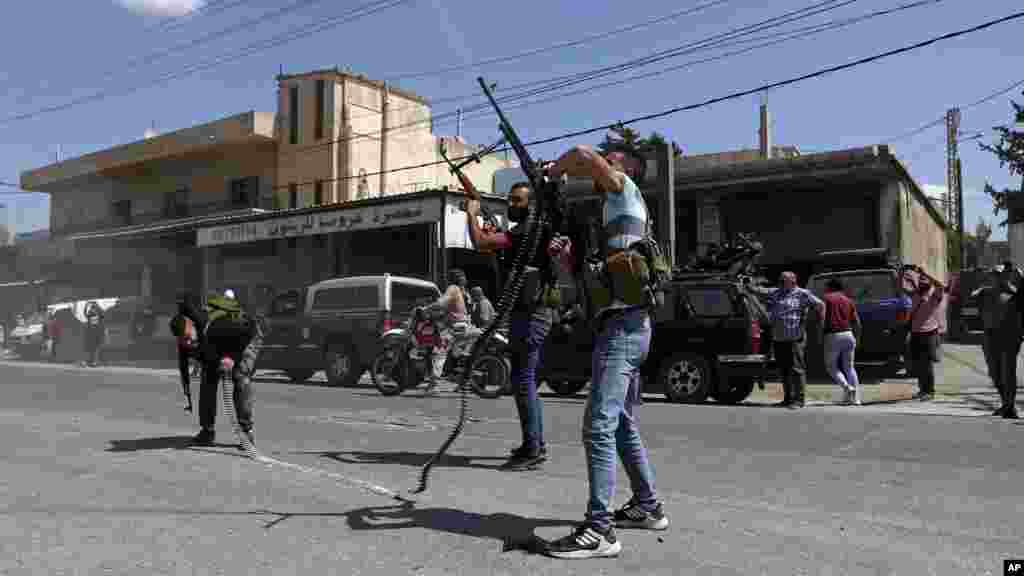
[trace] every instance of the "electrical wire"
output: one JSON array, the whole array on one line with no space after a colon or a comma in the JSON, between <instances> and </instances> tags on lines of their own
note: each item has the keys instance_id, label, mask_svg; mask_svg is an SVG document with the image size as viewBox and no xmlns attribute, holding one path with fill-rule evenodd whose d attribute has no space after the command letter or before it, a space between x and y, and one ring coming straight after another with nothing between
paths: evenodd
<instances>
[{"instance_id":1,"label":"electrical wire","mask_svg":"<svg viewBox=\"0 0 1024 576\"><path fill-rule=\"evenodd\" d=\"M182 52L230 35L241 30L245 30L263 23L269 20L278 18L292 12L307 8L325 0L300 0L287 6L244 20L233 25L161 51L154 52L129 62L122 67L132 70L141 66L151 64L162 59L167 56ZM108 80L124 70L111 70L102 76L103 81Z\"/></svg>"},{"instance_id":2,"label":"electrical wire","mask_svg":"<svg viewBox=\"0 0 1024 576\"><path fill-rule=\"evenodd\" d=\"M965 106L961 107L961 110L968 110L988 102L1017 88L1024 85L1024 79L1017 81L1005 88L1001 89ZM944 124L947 119L943 116L916 129L896 137L886 140L887 143L892 143L907 139L917 135L933 127Z\"/></svg>"},{"instance_id":3,"label":"electrical wire","mask_svg":"<svg viewBox=\"0 0 1024 576\"><path fill-rule=\"evenodd\" d=\"M674 107L658 112L553 136L528 142L525 146L534 146L561 141L647 121L707 107L716 104L799 83L857 67L933 45L940 42L979 32L1004 23L1024 18L1024 10L974 26L945 34L899 48L890 50L842 64L828 67L813 72L712 98L696 103ZM443 160L401 167L359 175L337 177L318 181L325 183L425 168L445 164ZM454 162L469 159L471 155L449 159ZM510 149L508 146L494 149L494 152L503 152ZM315 180L293 185L304 186L315 184ZM285 188L294 184L274 186L274 190Z\"/></svg>"},{"instance_id":4,"label":"electrical wire","mask_svg":"<svg viewBox=\"0 0 1024 576\"><path fill-rule=\"evenodd\" d=\"M557 76L553 78L513 85L497 90L499 92L528 87L537 87L533 89L497 99L502 104L582 83L586 81L621 72L667 59L721 46L724 42L733 38L786 24L850 4L859 0L827 0L749 25L741 27L697 41L689 42L671 49L659 51L644 57L630 60L613 66L607 66L583 72ZM489 103L482 102L468 108L436 115L431 119L412 122L388 128L387 131L435 123L440 119L455 117L459 114L489 109ZM284 153L290 155L349 141L354 138L367 136L362 135L352 137L346 136L293 149ZM922 0L913 6L940 2L945 0ZM369 134L384 135L385 131L376 131ZM468 95L461 98L479 98L479 95ZM352 119L377 115L369 114Z\"/></svg>"},{"instance_id":5,"label":"electrical wire","mask_svg":"<svg viewBox=\"0 0 1024 576\"><path fill-rule=\"evenodd\" d=\"M159 21L153 25L143 29L143 32L164 31L164 32L179 28L196 16L200 14L213 15L227 10L231 8L250 1L251 0L235 0L233 3L226 0L212 0L182 15L168 17Z\"/></svg>"},{"instance_id":6,"label":"electrical wire","mask_svg":"<svg viewBox=\"0 0 1024 576\"><path fill-rule=\"evenodd\" d=\"M518 60L552 51L581 46L594 41L606 39L623 33L630 32L677 19L677 18L695 13L704 9L727 3L734 0L715 0L694 7L676 11L638 23L603 32L592 34L578 39L561 42L541 48L536 48L513 54L482 59L467 64L453 65L429 71L399 74L383 79L388 82L400 80L438 76L454 72Z\"/></svg>"},{"instance_id":7,"label":"electrical wire","mask_svg":"<svg viewBox=\"0 0 1024 576\"><path fill-rule=\"evenodd\" d=\"M739 39L728 42L718 40L719 44L703 48L721 48L772 38L781 38L743 49L699 60L689 62L657 71L632 76L614 81L560 94L547 98L506 107L512 109L554 101L566 97L586 93L602 88L648 78L700 64L711 62L792 40L805 38L826 31L838 29L868 20L902 11L940 2L945 0L921 0L907 4L858 16L753 38ZM334 144L378 136L402 129L420 127L430 123L443 125L451 122L441 120L449 120L461 113L465 114L464 119L474 119L492 116L493 112L487 102L457 111L439 114L428 120L418 120L395 126L389 127L385 130L342 137L297 148L284 152L287 155L299 154ZM550 91L545 89L528 91L498 99L499 103L505 104ZM718 35L701 41L689 43L683 46L695 46L707 43L722 35ZM558 78L579 77L589 73L578 73L556 78L551 84L557 84ZM693 48L677 55L700 51L701 48ZM558 86L568 86L582 82L582 80ZM482 111L483 115L471 115L477 111ZM352 119L362 118L367 116L360 116Z\"/></svg>"},{"instance_id":8,"label":"electrical wire","mask_svg":"<svg viewBox=\"0 0 1024 576\"><path fill-rule=\"evenodd\" d=\"M0 119L0 126L75 107L85 103L102 100L115 95L127 95L148 87L157 86L229 62L249 56L259 51L274 47L372 15L387 9L411 2L413 0L376 0L359 6L347 13L310 25L300 32L291 32L260 42L252 44L233 54L192 66L176 73L163 76L138 85L120 89L104 90L63 103Z\"/></svg>"}]
</instances>

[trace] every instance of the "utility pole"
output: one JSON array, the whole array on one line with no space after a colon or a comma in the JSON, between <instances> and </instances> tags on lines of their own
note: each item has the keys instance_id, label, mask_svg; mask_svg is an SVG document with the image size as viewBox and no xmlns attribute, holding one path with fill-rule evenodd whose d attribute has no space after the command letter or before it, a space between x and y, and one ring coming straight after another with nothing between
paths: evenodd
<instances>
[{"instance_id":1,"label":"utility pole","mask_svg":"<svg viewBox=\"0 0 1024 576\"><path fill-rule=\"evenodd\" d=\"M965 257L966 253L964 222L963 205L962 174L962 166L961 161L958 157L956 160L956 206L959 246L960 266L961 271L966 267ZM975 265L979 264L976 261Z\"/></svg>"},{"instance_id":2,"label":"utility pole","mask_svg":"<svg viewBox=\"0 0 1024 576\"><path fill-rule=\"evenodd\" d=\"M948 109L946 116L947 138L947 189L944 198L945 215L948 224L955 222L955 208L953 199L956 189L956 162L958 158L958 142L960 119L960 112L958 108Z\"/></svg>"}]
</instances>

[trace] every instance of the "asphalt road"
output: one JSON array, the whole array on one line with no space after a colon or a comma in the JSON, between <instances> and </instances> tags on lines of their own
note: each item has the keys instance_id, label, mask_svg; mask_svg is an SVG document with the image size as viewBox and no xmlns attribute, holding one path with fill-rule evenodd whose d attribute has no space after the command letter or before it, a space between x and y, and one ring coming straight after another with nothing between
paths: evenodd
<instances>
[{"instance_id":1,"label":"asphalt road","mask_svg":"<svg viewBox=\"0 0 1024 576\"><path fill-rule=\"evenodd\" d=\"M756 405L731 407L671 405L651 397L639 414L672 525L664 534L619 531L625 549L618 559L560 562L525 550L533 532L547 538L563 535L585 510L586 477L579 433L584 398L545 397L544 418L551 459L542 471L509 474L495 469L518 440L518 424L511 399L474 400L474 421L434 474L430 491L412 508L320 476L267 466L240 456L224 416L218 419L218 448L187 448L196 422L182 410L174 372L127 368L86 368L0 362L0 547L1 574L740 574L1002 574L1002 559L1024 557L1024 505L1020 443L1024 429L1017 422L991 418L984 402L926 406L908 401L887 401L858 408L816 405L794 412ZM372 388L336 389L317 384L291 385L283 379L262 378L255 384L255 434L260 449L278 458L402 489L413 487L419 467L443 441L457 411L456 396L382 398ZM960 361L946 359L940 372L940 387L955 379L959 396L991 397L980 372L980 352L972 347L945 348ZM618 502L629 497L622 485Z\"/></svg>"}]
</instances>

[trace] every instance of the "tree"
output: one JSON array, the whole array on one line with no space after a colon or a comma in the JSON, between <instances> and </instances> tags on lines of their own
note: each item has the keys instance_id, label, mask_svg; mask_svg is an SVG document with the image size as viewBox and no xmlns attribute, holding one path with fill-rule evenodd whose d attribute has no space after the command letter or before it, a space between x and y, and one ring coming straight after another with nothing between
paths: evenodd
<instances>
[{"instance_id":1,"label":"tree","mask_svg":"<svg viewBox=\"0 0 1024 576\"><path fill-rule=\"evenodd\" d=\"M637 131L630 127L621 125L612 128L606 134L604 140L597 145L598 149L605 154L612 151L624 151L636 154L643 148L664 144L668 142L663 135L655 131L645 138L641 137ZM682 150L674 140L672 146L674 157L682 157Z\"/></svg>"},{"instance_id":2,"label":"tree","mask_svg":"<svg viewBox=\"0 0 1024 576\"><path fill-rule=\"evenodd\" d=\"M994 145L979 143L981 149L992 153L1000 160L1000 167L1009 167L1010 174L1024 176L1024 132L1014 130L1010 127L1004 126L997 126L993 128L999 136L999 141ZM984 192L992 199L995 215L1007 210L1008 204L1008 194L1019 192L1008 188L1001 191L996 190L986 182ZM1014 124L1024 124L1024 107L1016 102L1010 101L1014 112ZM1004 227L1008 222L1004 220L998 224Z\"/></svg>"}]
</instances>

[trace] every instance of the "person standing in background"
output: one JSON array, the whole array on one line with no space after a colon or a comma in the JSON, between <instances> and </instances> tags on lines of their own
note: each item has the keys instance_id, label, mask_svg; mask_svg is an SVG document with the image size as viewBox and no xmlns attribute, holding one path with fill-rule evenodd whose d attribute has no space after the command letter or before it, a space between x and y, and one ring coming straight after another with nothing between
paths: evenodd
<instances>
[{"instance_id":1,"label":"person standing in background","mask_svg":"<svg viewBox=\"0 0 1024 576\"><path fill-rule=\"evenodd\" d=\"M914 371L917 376L919 391L913 398L923 401L930 401L934 398L935 370L934 364L938 361L938 343L940 326L938 317L945 294L941 282L929 276L919 267L915 266L911 269L917 272L916 289L912 295L911 334L910 346Z\"/></svg>"},{"instance_id":2,"label":"person standing in background","mask_svg":"<svg viewBox=\"0 0 1024 576\"><path fill-rule=\"evenodd\" d=\"M805 370L806 316L807 310L812 307L816 310L820 318L824 318L826 304L811 292L798 286L796 275L793 271L784 271L780 278L781 287L771 292L769 299L770 305L768 311L772 325L773 345L775 357L783 381L784 399L778 406L794 409L805 407Z\"/></svg>"},{"instance_id":3,"label":"person standing in background","mask_svg":"<svg viewBox=\"0 0 1024 576\"><path fill-rule=\"evenodd\" d=\"M90 301L87 306L85 313L86 321L85 342L88 359L87 364L94 367L98 365L100 361L102 348L105 338L105 331L106 329L104 312L96 301Z\"/></svg>"},{"instance_id":4,"label":"person standing in background","mask_svg":"<svg viewBox=\"0 0 1024 576\"><path fill-rule=\"evenodd\" d=\"M825 309L823 324L824 337L823 344L826 370L834 382L842 387L845 393L844 404L862 405L861 389L854 362L855 351L861 332L861 323L855 305L843 292L844 288L840 278L833 277L828 280L824 297Z\"/></svg>"}]
</instances>

